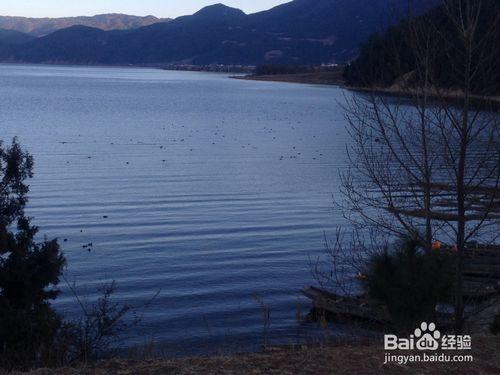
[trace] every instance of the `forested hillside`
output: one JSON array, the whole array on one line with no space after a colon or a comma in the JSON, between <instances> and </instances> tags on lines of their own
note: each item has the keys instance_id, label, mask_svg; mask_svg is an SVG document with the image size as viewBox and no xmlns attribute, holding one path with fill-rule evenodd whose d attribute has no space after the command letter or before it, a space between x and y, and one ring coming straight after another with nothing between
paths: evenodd
<instances>
[{"instance_id":1,"label":"forested hillside","mask_svg":"<svg viewBox=\"0 0 500 375\"><path fill-rule=\"evenodd\" d=\"M460 69L452 66L467 64L467 56L464 56L464 36L457 32L457 26L448 15L448 10L443 4L421 16L406 20L396 26L389 28L386 33L373 33L366 44L361 45L359 57L347 66L344 77L349 86L368 86L387 87L400 84L403 77L406 83L417 84L419 78L413 74L417 67L416 64L423 63L416 54L428 53L428 79L433 85L452 89L463 83ZM487 88L490 93L498 93L500 86L500 42L499 27L493 27L500 22L500 2L496 0L483 0L480 15L480 21L471 32L475 32L472 43L479 47L486 44L491 46L488 50L488 55L481 53L473 53L470 57L471 66L479 67L471 83L473 90L477 92ZM449 3L454 7L463 7L462 12L467 12L466 6L467 2L457 0ZM476 51L485 51L481 47Z\"/></svg>"}]
</instances>

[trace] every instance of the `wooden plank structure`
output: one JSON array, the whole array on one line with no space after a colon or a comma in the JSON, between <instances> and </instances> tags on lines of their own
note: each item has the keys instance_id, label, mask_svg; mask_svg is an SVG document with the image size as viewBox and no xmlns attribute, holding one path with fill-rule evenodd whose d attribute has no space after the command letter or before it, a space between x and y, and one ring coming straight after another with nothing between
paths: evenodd
<instances>
[{"instance_id":1,"label":"wooden plank structure","mask_svg":"<svg viewBox=\"0 0 500 375\"><path fill-rule=\"evenodd\" d=\"M469 244L464 253L464 293L465 297L478 299L485 298L492 298L500 294L500 245L473 245Z\"/></svg>"},{"instance_id":2,"label":"wooden plank structure","mask_svg":"<svg viewBox=\"0 0 500 375\"><path fill-rule=\"evenodd\" d=\"M391 320L388 312L384 305L376 301L368 299L364 296L357 296L353 297L345 296L341 296L313 286L304 289L302 292L305 296L312 300L315 309L326 312L341 320L346 318L352 319L373 325L390 325Z\"/></svg>"},{"instance_id":3,"label":"wooden plank structure","mask_svg":"<svg viewBox=\"0 0 500 375\"><path fill-rule=\"evenodd\" d=\"M466 300L472 300L476 303L488 303L494 299L500 297L500 245L469 245L465 251L464 270L464 293ZM325 312L340 320L355 320L371 325L390 327L392 324L390 316L385 306L380 302L370 299L366 295L350 296L342 296L310 285L301 292L312 301L315 309ZM451 313L438 312L436 317L438 325L443 328L453 326L453 317Z\"/></svg>"},{"instance_id":4,"label":"wooden plank structure","mask_svg":"<svg viewBox=\"0 0 500 375\"><path fill-rule=\"evenodd\" d=\"M395 201L393 206L386 208L389 213L421 219L429 218L436 221L455 222L459 219L456 210L456 188L452 185L435 183L430 186L431 209L427 209L411 200L417 196L423 197L424 193L423 186L393 186L391 193ZM483 220L487 214L488 221L500 219L500 188L496 180L489 186L468 186L467 188L474 192L467 195L466 202L467 211L465 217L467 221Z\"/></svg>"},{"instance_id":5,"label":"wooden plank structure","mask_svg":"<svg viewBox=\"0 0 500 375\"><path fill-rule=\"evenodd\" d=\"M301 291L305 296L312 300L315 312L321 311L321 315L333 316L333 320L342 322L346 321L351 322L357 322L370 328L377 327L387 328L394 325L385 305L377 301L370 299L363 295L352 297L338 295L317 287L309 286ZM436 312L436 322L440 328L449 328L454 326L454 318L451 313L441 312Z\"/></svg>"},{"instance_id":6,"label":"wooden plank structure","mask_svg":"<svg viewBox=\"0 0 500 375\"><path fill-rule=\"evenodd\" d=\"M399 180L394 181L394 185L387 185L382 195L380 188L376 186L371 190L374 207L383 208L392 215L425 221L425 219L440 222L454 223L464 218L458 216L456 197L456 186L447 182L445 175L442 182L436 182L425 186L419 183L401 184ZM471 305L480 306L492 301L500 300L500 245L485 245L469 243L463 253L463 290L465 302ZM384 305L376 301L370 300L366 295L350 296L342 296L313 286L305 288L302 292L307 298L311 299L315 308L329 313L340 318L355 319L383 325L391 325L391 319ZM498 178L494 176L479 176L469 176L470 181L466 187L465 220L469 222L497 222L500 218L500 188ZM453 315L443 313L438 315L436 324L440 321L442 326L447 326L453 324ZM440 304L449 304L454 294L452 288L446 301L441 301ZM429 194L430 205L425 205L424 195ZM498 159L492 158L492 167L497 167ZM453 251L451 247L443 247L440 251ZM391 204L386 208L387 196L390 196ZM456 270L450 269L450 273L455 274ZM377 194L381 194L378 202Z\"/></svg>"}]
</instances>

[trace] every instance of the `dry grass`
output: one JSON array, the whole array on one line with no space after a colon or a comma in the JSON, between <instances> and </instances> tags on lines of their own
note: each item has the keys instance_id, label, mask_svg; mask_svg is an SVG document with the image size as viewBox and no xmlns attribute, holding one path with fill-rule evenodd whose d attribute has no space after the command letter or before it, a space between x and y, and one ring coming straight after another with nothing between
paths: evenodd
<instances>
[{"instance_id":1,"label":"dry grass","mask_svg":"<svg viewBox=\"0 0 500 375\"><path fill-rule=\"evenodd\" d=\"M349 346L345 345L326 348L315 348L285 349L256 354L199 358L171 359L161 359L137 361L119 359L111 360L86 367L51 370L42 369L30 372L34 375L83 375L114 374L118 375L137 374L255 374L277 374L281 375L294 374L306 375L337 374L453 374L500 374L500 339L493 337L475 337L473 341L473 350L470 354L474 355L474 363L440 364L384 365L384 353L380 344Z\"/></svg>"}]
</instances>

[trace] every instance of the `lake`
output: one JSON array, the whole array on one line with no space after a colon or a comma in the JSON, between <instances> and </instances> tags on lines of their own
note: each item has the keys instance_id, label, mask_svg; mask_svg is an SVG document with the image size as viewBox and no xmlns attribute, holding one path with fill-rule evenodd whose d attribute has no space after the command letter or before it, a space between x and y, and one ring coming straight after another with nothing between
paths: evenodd
<instances>
[{"instance_id":1,"label":"lake","mask_svg":"<svg viewBox=\"0 0 500 375\"><path fill-rule=\"evenodd\" d=\"M301 288L314 283L310 263L324 250L324 232L330 237L344 220L334 209L331 196L339 191L339 168L345 166L347 136L342 108L343 90L335 87L235 80L221 74L161 71L155 69L11 65L0 65L0 138L6 142L15 136L35 156L35 177L32 181L28 212L44 236L59 238L68 261L66 277L90 303L98 297L97 289L104 283L117 280L116 300L138 305L147 300L160 290L158 297L146 311L140 325L131 331L125 344L132 345L154 342L165 351L173 353L207 353L230 348L249 349L258 347L263 342L263 321L258 298L269 306L271 317L268 336L272 342L289 343L319 334L314 324L297 324L297 308L305 315L311 304L299 295ZM79 307L63 281L63 293L56 302L57 308L69 318L77 316Z\"/></svg>"}]
</instances>

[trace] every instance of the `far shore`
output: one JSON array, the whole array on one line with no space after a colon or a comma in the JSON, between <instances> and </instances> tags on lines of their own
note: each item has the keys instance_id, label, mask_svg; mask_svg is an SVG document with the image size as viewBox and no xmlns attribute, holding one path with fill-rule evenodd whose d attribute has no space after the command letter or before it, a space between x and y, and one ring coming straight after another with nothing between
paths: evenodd
<instances>
[{"instance_id":1,"label":"far shore","mask_svg":"<svg viewBox=\"0 0 500 375\"><path fill-rule=\"evenodd\" d=\"M413 95L411 91L399 89L392 87L385 88L383 87L363 87L347 86L343 78L341 70L336 72L319 72L292 74L260 75L252 75L232 76L233 79L270 82L279 82L318 85L327 85L338 86L353 91L363 93L373 93L379 95L410 98ZM500 96L495 96L483 97L474 95L471 97L472 105L476 108L487 110L498 110L500 107ZM443 99L450 103L457 103L462 97L460 93L452 92L447 93L442 96L429 91L429 97L435 99Z\"/></svg>"},{"instance_id":2,"label":"far shore","mask_svg":"<svg viewBox=\"0 0 500 375\"><path fill-rule=\"evenodd\" d=\"M383 87L359 87L347 86L344 88L354 91L362 93L396 97L411 98L416 93L411 90L407 90L393 87L381 88ZM500 107L500 96L487 96L471 95L470 98L471 105L475 108L487 111L497 111ZM463 97L461 93L453 91L440 93L430 90L428 93L429 98L437 101L440 100L452 104L458 104Z\"/></svg>"},{"instance_id":3,"label":"far shore","mask_svg":"<svg viewBox=\"0 0 500 375\"><path fill-rule=\"evenodd\" d=\"M256 75L234 76L230 78L245 80L262 81L277 82L300 83L305 84L328 85L343 86L344 82L342 75L342 71L338 71L334 72L313 72L309 73L287 74L265 75Z\"/></svg>"},{"instance_id":4,"label":"far shore","mask_svg":"<svg viewBox=\"0 0 500 375\"><path fill-rule=\"evenodd\" d=\"M317 85L324 85L337 86L349 90L362 93L372 93L380 95L411 98L412 94L411 91L399 89L394 87L373 87L351 86L346 85L343 76L343 70L339 70L333 71L326 71L302 73L286 74L259 75L253 74L244 74L231 76L232 79L269 82L278 82ZM12 61L0 61L0 64L11 65L38 65L57 66L126 68L147 68L158 69L168 71L179 71L207 73L236 74L241 72L237 70L210 69L205 66L194 69L190 66L179 66L175 69L160 63L152 64L98 64L84 63L78 64L74 63L54 62L41 62L37 63ZM500 109L500 96L496 96L482 97L473 95L471 98L472 106L478 109L491 110L496 111ZM453 104L458 102L462 97L460 93L452 92L439 96L433 92L429 92L429 97L446 101Z\"/></svg>"}]
</instances>

